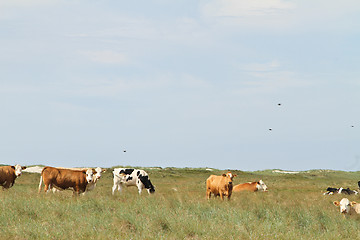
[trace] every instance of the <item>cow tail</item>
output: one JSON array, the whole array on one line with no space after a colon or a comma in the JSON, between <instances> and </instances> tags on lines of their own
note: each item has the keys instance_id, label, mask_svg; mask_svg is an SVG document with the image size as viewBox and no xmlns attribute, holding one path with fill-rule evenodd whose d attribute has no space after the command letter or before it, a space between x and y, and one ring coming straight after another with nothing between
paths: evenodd
<instances>
[{"instance_id":1,"label":"cow tail","mask_svg":"<svg viewBox=\"0 0 360 240\"><path fill-rule=\"evenodd\" d=\"M42 184L43 178L41 174L40 180L38 193L42 192L41 191Z\"/></svg>"}]
</instances>

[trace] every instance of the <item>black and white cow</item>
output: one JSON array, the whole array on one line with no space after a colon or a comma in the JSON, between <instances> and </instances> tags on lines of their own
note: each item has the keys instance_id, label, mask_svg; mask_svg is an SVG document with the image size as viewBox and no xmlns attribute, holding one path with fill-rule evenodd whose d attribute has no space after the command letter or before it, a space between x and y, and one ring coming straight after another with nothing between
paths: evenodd
<instances>
[{"instance_id":1,"label":"black and white cow","mask_svg":"<svg viewBox=\"0 0 360 240\"><path fill-rule=\"evenodd\" d=\"M136 169L119 168L115 168L113 171L113 181L114 183L112 189L113 196L117 187L120 193L122 189L122 186L137 186L139 194L141 194L143 188L147 189L148 193L154 193L155 189L150 180L148 175L144 170Z\"/></svg>"},{"instance_id":2,"label":"black and white cow","mask_svg":"<svg viewBox=\"0 0 360 240\"><path fill-rule=\"evenodd\" d=\"M328 187L327 190L328 191L323 194L324 195L341 194L351 195L353 194L357 195L359 193L355 190L351 190L350 188L347 188L345 189L341 187L339 188Z\"/></svg>"},{"instance_id":3,"label":"black and white cow","mask_svg":"<svg viewBox=\"0 0 360 240\"><path fill-rule=\"evenodd\" d=\"M326 191L328 191L323 194L324 195L331 195L337 193L339 193L339 188L329 187L328 187Z\"/></svg>"},{"instance_id":4,"label":"black and white cow","mask_svg":"<svg viewBox=\"0 0 360 240\"><path fill-rule=\"evenodd\" d=\"M350 195L354 194L356 195L359 193L355 190L351 190L350 188L343 189L345 188L340 188L339 191L339 193L344 193L342 194Z\"/></svg>"}]
</instances>

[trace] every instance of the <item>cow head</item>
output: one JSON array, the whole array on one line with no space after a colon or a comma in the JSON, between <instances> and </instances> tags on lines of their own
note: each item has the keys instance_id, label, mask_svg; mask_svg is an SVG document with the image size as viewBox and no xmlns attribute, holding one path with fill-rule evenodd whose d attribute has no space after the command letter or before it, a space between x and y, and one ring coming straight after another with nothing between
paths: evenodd
<instances>
[{"instance_id":1,"label":"cow head","mask_svg":"<svg viewBox=\"0 0 360 240\"><path fill-rule=\"evenodd\" d=\"M92 169L88 169L85 171L86 170L82 171L86 174L86 181L89 183L93 182L93 176L94 174Z\"/></svg>"},{"instance_id":2,"label":"cow head","mask_svg":"<svg viewBox=\"0 0 360 240\"><path fill-rule=\"evenodd\" d=\"M351 208L352 204L350 202L347 198L343 198L339 203L339 201L335 201L332 203L336 206L339 206L340 208L340 213L345 213L343 214L350 213Z\"/></svg>"},{"instance_id":3,"label":"cow head","mask_svg":"<svg viewBox=\"0 0 360 240\"><path fill-rule=\"evenodd\" d=\"M222 175L222 176L227 178L228 179L228 183L231 184L232 184L233 178L237 176L236 174L232 174L229 170L227 173Z\"/></svg>"},{"instance_id":4,"label":"cow head","mask_svg":"<svg viewBox=\"0 0 360 240\"><path fill-rule=\"evenodd\" d=\"M101 178L101 174L107 170L100 168L102 167L98 167L93 170L94 176L94 181L96 181Z\"/></svg>"},{"instance_id":5,"label":"cow head","mask_svg":"<svg viewBox=\"0 0 360 240\"><path fill-rule=\"evenodd\" d=\"M17 177L21 175L22 174L22 170L26 169L26 167L22 167L22 166L17 164L17 165L11 167L15 170L15 176Z\"/></svg>"},{"instance_id":6,"label":"cow head","mask_svg":"<svg viewBox=\"0 0 360 240\"><path fill-rule=\"evenodd\" d=\"M257 182L257 186L256 186L258 191L262 191L266 192L267 191L267 187L263 181L261 180Z\"/></svg>"},{"instance_id":7,"label":"cow head","mask_svg":"<svg viewBox=\"0 0 360 240\"><path fill-rule=\"evenodd\" d=\"M142 176L142 174L141 174L138 176L141 182L143 183L149 194L155 193L155 189L148 176Z\"/></svg>"},{"instance_id":8,"label":"cow head","mask_svg":"<svg viewBox=\"0 0 360 240\"><path fill-rule=\"evenodd\" d=\"M234 180L232 179L238 175L234 174L233 175L230 171L226 172L228 173L221 175L228 178L232 180L230 181Z\"/></svg>"}]
</instances>

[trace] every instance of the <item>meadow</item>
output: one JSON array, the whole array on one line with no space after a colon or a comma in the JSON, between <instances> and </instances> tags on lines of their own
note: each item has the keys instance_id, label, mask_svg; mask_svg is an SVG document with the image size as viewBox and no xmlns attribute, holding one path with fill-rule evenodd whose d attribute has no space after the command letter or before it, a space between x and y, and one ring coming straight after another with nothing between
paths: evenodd
<instances>
[{"instance_id":1,"label":"meadow","mask_svg":"<svg viewBox=\"0 0 360 240\"><path fill-rule=\"evenodd\" d=\"M73 197L71 190L55 194L37 193L40 175L35 173L23 173L12 188L0 192L0 233L1 239L360 239L360 216L343 217L331 202L341 199L344 195L322 196L328 186L357 188L360 172L351 172L316 170L291 174L274 173L270 170L250 172L232 170L237 176L234 180L234 184L262 179L268 185L269 193L234 193L230 201L212 198L209 202L205 196L205 181L210 174L219 175L227 171L217 170L210 172L203 169L151 168L142 168L147 171L156 190L155 194L149 196L145 190L140 197L135 186L124 189L121 195L117 192L114 197L111 193L112 181L112 169L108 169L99 181L95 190L79 197ZM347 197L352 201L360 201L360 197L355 195Z\"/></svg>"}]
</instances>

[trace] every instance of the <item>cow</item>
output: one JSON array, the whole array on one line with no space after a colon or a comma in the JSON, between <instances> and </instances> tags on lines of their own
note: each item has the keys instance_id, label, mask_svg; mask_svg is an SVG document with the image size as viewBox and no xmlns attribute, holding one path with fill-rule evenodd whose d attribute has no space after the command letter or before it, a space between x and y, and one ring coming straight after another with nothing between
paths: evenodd
<instances>
[{"instance_id":1,"label":"cow","mask_svg":"<svg viewBox=\"0 0 360 240\"><path fill-rule=\"evenodd\" d=\"M333 204L340 207L340 213L347 214L351 214L355 213L360 214L360 204L355 202L356 201L351 202L346 198L342 198L340 202L338 201L334 201Z\"/></svg>"},{"instance_id":2,"label":"cow","mask_svg":"<svg viewBox=\"0 0 360 240\"><path fill-rule=\"evenodd\" d=\"M342 193L346 195L350 195L354 194L356 195L359 193L355 190L352 190L349 188L344 189L346 188L340 188L339 190L339 194Z\"/></svg>"},{"instance_id":3,"label":"cow","mask_svg":"<svg viewBox=\"0 0 360 240\"><path fill-rule=\"evenodd\" d=\"M336 193L339 194L351 195L353 194L358 195L358 191L354 190L349 189L351 188L345 188L347 189L340 187L341 188L336 188L328 187L327 190L328 191L323 194L324 195L332 195Z\"/></svg>"},{"instance_id":4,"label":"cow","mask_svg":"<svg viewBox=\"0 0 360 240\"><path fill-rule=\"evenodd\" d=\"M138 169L122 168L115 168L113 171L113 182L112 193L114 196L116 188L121 194L122 188L122 186L136 186L138 189L139 194L141 194L142 190L145 189L147 190L149 194L155 193L155 189L151 182L147 173L143 170Z\"/></svg>"},{"instance_id":5,"label":"cow","mask_svg":"<svg viewBox=\"0 0 360 240\"><path fill-rule=\"evenodd\" d=\"M20 165L16 164L18 165L12 166L4 166L0 167L0 185L1 185L3 190L6 189L7 189L13 186L17 177L21 176L23 170L27 168Z\"/></svg>"},{"instance_id":6,"label":"cow","mask_svg":"<svg viewBox=\"0 0 360 240\"><path fill-rule=\"evenodd\" d=\"M224 200L224 196L228 196L227 197L229 201L232 193L233 185L232 181L234 177L238 176L237 175L233 175L230 171L225 174L223 174L220 176L214 175L210 175L206 181L206 195L207 199L210 199L212 193L215 197L220 196L221 200Z\"/></svg>"},{"instance_id":7,"label":"cow","mask_svg":"<svg viewBox=\"0 0 360 240\"><path fill-rule=\"evenodd\" d=\"M76 170L57 168L47 166L42 169L41 176L39 186L39 194L41 191L42 183L43 181L45 186L43 191L47 192L54 187L63 190L67 189L72 188L74 193L78 195L86 191L87 184L93 182L93 176L94 174L92 169L82 170Z\"/></svg>"},{"instance_id":8,"label":"cow","mask_svg":"<svg viewBox=\"0 0 360 240\"><path fill-rule=\"evenodd\" d=\"M332 195L336 193L339 193L340 188L328 187L326 191L323 195Z\"/></svg>"},{"instance_id":9,"label":"cow","mask_svg":"<svg viewBox=\"0 0 360 240\"><path fill-rule=\"evenodd\" d=\"M98 167L94 169L92 169L93 173L93 180L86 185L86 187L85 192L81 193L81 195L85 195L86 192L94 190L96 186L97 181L101 178L101 173L105 172L107 170L100 168L102 167ZM68 169L78 171L87 170L90 168L57 168L60 169ZM62 189L55 186L52 189L53 193L61 191ZM72 190L69 188L68 188L68 189Z\"/></svg>"},{"instance_id":10,"label":"cow","mask_svg":"<svg viewBox=\"0 0 360 240\"><path fill-rule=\"evenodd\" d=\"M102 167L98 167L94 169L93 168L93 173L94 173L93 177L93 181L87 184L86 189L86 191L92 191L96 186L97 181L101 178L101 174L107 170L100 168Z\"/></svg>"},{"instance_id":11,"label":"cow","mask_svg":"<svg viewBox=\"0 0 360 240\"><path fill-rule=\"evenodd\" d=\"M260 181L251 182L235 185L233 188L233 192L249 191L254 192L259 191L268 192L267 187L263 181L262 180L258 180Z\"/></svg>"}]
</instances>

